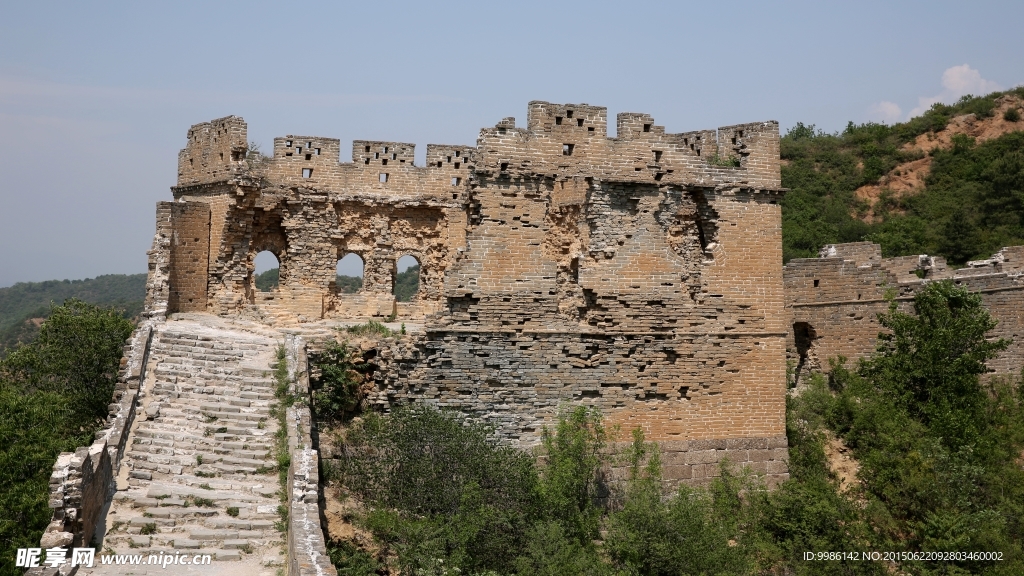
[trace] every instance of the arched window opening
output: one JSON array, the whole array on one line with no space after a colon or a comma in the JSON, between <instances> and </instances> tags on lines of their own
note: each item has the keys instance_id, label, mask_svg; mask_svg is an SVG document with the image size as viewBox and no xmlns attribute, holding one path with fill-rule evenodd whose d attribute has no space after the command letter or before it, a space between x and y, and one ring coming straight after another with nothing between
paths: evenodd
<instances>
[{"instance_id":1,"label":"arched window opening","mask_svg":"<svg viewBox=\"0 0 1024 576\"><path fill-rule=\"evenodd\" d=\"M360 256L354 253L348 253L338 261L336 269L336 283L339 293L348 294L356 293L362 288L364 261Z\"/></svg>"},{"instance_id":2,"label":"arched window opening","mask_svg":"<svg viewBox=\"0 0 1024 576\"><path fill-rule=\"evenodd\" d=\"M410 302L417 292L419 287L420 263L416 258L410 255L404 255L397 261L396 272L393 284L394 295L397 302Z\"/></svg>"},{"instance_id":3,"label":"arched window opening","mask_svg":"<svg viewBox=\"0 0 1024 576\"><path fill-rule=\"evenodd\" d=\"M254 259L254 272L255 286L259 291L268 292L277 288L279 284L280 268L278 259L271 251L262 251L257 254Z\"/></svg>"}]
</instances>

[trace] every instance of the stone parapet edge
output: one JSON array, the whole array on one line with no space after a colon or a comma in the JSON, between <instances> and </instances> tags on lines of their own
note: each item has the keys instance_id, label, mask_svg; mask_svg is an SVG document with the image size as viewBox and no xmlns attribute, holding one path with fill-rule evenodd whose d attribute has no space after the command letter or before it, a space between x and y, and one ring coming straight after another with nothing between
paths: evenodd
<instances>
[{"instance_id":1,"label":"stone parapet edge","mask_svg":"<svg viewBox=\"0 0 1024 576\"><path fill-rule=\"evenodd\" d=\"M320 520L319 495L319 458L312 439L313 420L310 408L310 392L307 356L303 339L294 335L285 335L286 356L292 390L298 401L286 410L287 443L290 459L287 481L288 530L287 535L288 576L337 576L337 571L327 554L325 539Z\"/></svg>"}]
</instances>

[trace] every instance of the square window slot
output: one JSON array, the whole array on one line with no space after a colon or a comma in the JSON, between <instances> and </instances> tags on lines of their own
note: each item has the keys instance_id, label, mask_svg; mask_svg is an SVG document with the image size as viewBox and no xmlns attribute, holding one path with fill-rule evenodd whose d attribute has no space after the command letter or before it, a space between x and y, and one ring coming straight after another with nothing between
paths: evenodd
<instances>
[{"instance_id":1,"label":"square window slot","mask_svg":"<svg viewBox=\"0 0 1024 576\"><path fill-rule=\"evenodd\" d=\"M460 157L460 151L456 150L454 155L455 155L456 158Z\"/></svg>"},{"instance_id":2,"label":"square window slot","mask_svg":"<svg viewBox=\"0 0 1024 576\"><path fill-rule=\"evenodd\" d=\"M443 162L442 161L438 161L437 163L437 167L440 168L443 166Z\"/></svg>"},{"instance_id":3,"label":"square window slot","mask_svg":"<svg viewBox=\"0 0 1024 576\"><path fill-rule=\"evenodd\" d=\"M379 173L379 182L382 183L387 183L389 178L389 174L385 173Z\"/></svg>"},{"instance_id":4,"label":"square window slot","mask_svg":"<svg viewBox=\"0 0 1024 576\"><path fill-rule=\"evenodd\" d=\"M310 161L312 157L312 154L307 153L306 155L305 153L305 160Z\"/></svg>"},{"instance_id":5,"label":"square window slot","mask_svg":"<svg viewBox=\"0 0 1024 576\"><path fill-rule=\"evenodd\" d=\"M567 110L566 115L566 117L571 119L573 116L573 111L571 110Z\"/></svg>"},{"instance_id":6,"label":"square window slot","mask_svg":"<svg viewBox=\"0 0 1024 576\"><path fill-rule=\"evenodd\" d=\"M321 151L321 148L315 148L314 153L316 155L320 155Z\"/></svg>"},{"instance_id":7,"label":"square window slot","mask_svg":"<svg viewBox=\"0 0 1024 576\"><path fill-rule=\"evenodd\" d=\"M461 181L461 177L453 177L451 180L451 184L452 186L456 186L460 185Z\"/></svg>"},{"instance_id":8,"label":"square window slot","mask_svg":"<svg viewBox=\"0 0 1024 576\"><path fill-rule=\"evenodd\" d=\"M643 124L643 132L648 133L646 132L650 132L651 128L651 124Z\"/></svg>"},{"instance_id":9,"label":"square window slot","mask_svg":"<svg viewBox=\"0 0 1024 576\"><path fill-rule=\"evenodd\" d=\"M819 287L820 280L818 279L814 279L813 282L813 286L815 287Z\"/></svg>"},{"instance_id":10,"label":"square window slot","mask_svg":"<svg viewBox=\"0 0 1024 576\"><path fill-rule=\"evenodd\" d=\"M286 147L290 147L293 145L293 141L291 140L287 140L286 143Z\"/></svg>"},{"instance_id":11,"label":"square window slot","mask_svg":"<svg viewBox=\"0 0 1024 576\"><path fill-rule=\"evenodd\" d=\"M504 162L500 164L500 170L503 171L507 171L509 164Z\"/></svg>"},{"instance_id":12,"label":"square window slot","mask_svg":"<svg viewBox=\"0 0 1024 576\"><path fill-rule=\"evenodd\" d=\"M374 153L374 159L379 159L380 157L380 153Z\"/></svg>"},{"instance_id":13,"label":"square window slot","mask_svg":"<svg viewBox=\"0 0 1024 576\"><path fill-rule=\"evenodd\" d=\"M458 169L460 167L460 163L459 162L455 162L454 164L454 168Z\"/></svg>"},{"instance_id":14,"label":"square window slot","mask_svg":"<svg viewBox=\"0 0 1024 576\"><path fill-rule=\"evenodd\" d=\"M562 123L562 119L564 119L560 116L556 116L555 120L555 124L557 125L561 125Z\"/></svg>"},{"instance_id":15,"label":"square window slot","mask_svg":"<svg viewBox=\"0 0 1024 576\"><path fill-rule=\"evenodd\" d=\"M305 168L303 169L302 170L302 177L305 178L311 178L311 177L313 173L313 169L311 168Z\"/></svg>"},{"instance_id":16,"label":"square window slot","mask_svg":"<svg viewBox=\"0 0 1024 576\"><path fill-rule=\"evenodd\" d=\"M567 156L572 155L574 147L574 144L573 144L565 143L567 144L563 144L562 153Z\"/></svg>"},{"instance_id":17,"label":"square window slot","mask_svg":"<svg viewBox=\"0 0 1024 576\"><path fill-rule=\"evenodd\" d=\"M295 152L296 154L300 154L302 153L302 149L301 146L299 146L295 148Z\"/></svg>"},{"instance_id":18,"label":"square window slot","mask_svg":"<svg viewBox=\"0 0 1024 576\"><path fill-rule=\"evenodd\" d=\"M577 126L582 127L584 124L584 120L583 118L579 118L578 120L577 118Z\"/></svg>"},{"instance_id":19,"label":"square window slot","mask_svg":"<svg viewBox=\"0 0 1024 576\"><path fill-rule=\"evenodd\" d=\"M594 132L595 130L595 128L593 127L588 127L588 131L590 132Z\"/></svg>"},{"instance_id":20,"label":"square window slot","mask_svg":"<svg viewBox=\"0 0 1024 576\"><path fill-rule=\"evenodd\" d=\"M654 153L654 158L655 162L659 162L661 159L662 155L662 151L655 150Z\"/></svg>"},{"instance_id":21,"label":"square window slot","mask_svg":"<svg viewBox=\"0 0 1024 576\"><path fill-rule=\"evenodd\" d=\"M382 165L387 165L388 161L388 159L386 158L384 159L382 159Z\"/></svg>"},{"instance_id":22,"label":"square window slot","mask_svg":"<svg viewBox=\"0 0 1024 576\"><path fill-rule=\"evenodd\" d=\"M372 148L368 145L366 146L365 147L365 152L368 153L370 152L370 148Z\"/></svg>"}]
</instances>

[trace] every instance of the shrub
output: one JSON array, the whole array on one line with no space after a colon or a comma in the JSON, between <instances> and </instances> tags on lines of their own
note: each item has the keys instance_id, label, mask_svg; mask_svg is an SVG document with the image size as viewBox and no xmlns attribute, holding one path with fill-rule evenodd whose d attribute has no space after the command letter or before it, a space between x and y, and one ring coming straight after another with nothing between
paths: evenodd
<instances>
[{"instance_id":1,"label":"shrub","mask_svg":"<svg viewBox=\"0 0 1024 576\"><path fill-rule=\"evenodd\" d=\"M380 322L371 320L363 324L355 325L344 328L349 334L360 336L392 337L396 334Z\"/></svg>"},{"instance_id":2,"label":"shrub","mask_svg":"<svg viewBox=\"0 0 1024 576\"><path fill-rule=\"evenodd\" d=\"M42 325L37 339L16 349L0 363L0 487L0 556L13 559L16 548L38 546L41 535L51 518L48 502L51 468L58 454L91 444L95 432L104 422L112 396L124 342L131 332L131 324L115 310L102 308L76 300L69 300L62 306L53 306L48 319ZM13 562L0 564L2 574L14 574Z\"/></svg>"},{"instance_id":3,"label":"shrub","mask_svg":"<svg viewBox=\"0 0 1024 576\"><path fill-rule=\"evenodd\" d=\"M564 527L567 537L581 543L588 542L597 537L601 511L595 504L598 497L603 495L603 479L600 474L602 462L601 451L606 445L606 432L601 422L600 412L578 405L560 418L555 431L545 427L542 434L544 464L541 469L540 491L546 511Z\"/></svg>"},{"instance_id":4,"label":"shrub","mask_svg":"<svg viewBox=\"0 0 1024 576\"><path fill-rule=\"evenodd\" d=\"M630 471L623 508L609 516L606 547L615 564L629 573L645 575L722 573L733 574L748 573L752 567L745 548L738 545L740 516L744 507L739 495L740 481L729 473L726 465L722 465L722 476L714 484L711 490L680 488L677 493L667 499L663 497L660 460L656 446L645 444L642 432L637 428L630 456Z\"/></svg>"},{"instance_id":5,"label":"shrub","mask_svg":"<svg viewBox=\"0 0 1024 576\"><path fill-rule=\"evenodd\" d=\"M1003 115L1004 120L1011 122L1016 122L1020 121L1021 116L1019 110L1016 108L1011 107L1006 110Z\"/></svg>"},{"instance_id":6,"label":"shrub","mask_svg":"<svg viewBox=\"0 0 1024 576\"><path fill-rule=\"evenodd\" d=\"M345 343L330 342L325 349L314 356L313 360L320 375L313 379L313 406L317 416L324 420L344 419L346 415L358 412L363 397L359 388L364 379L363 373L370 367Z\"/></svg>"},{"instance_id":7,"label":"shrub","mask_svg":"<svg viewBox=\"0 0 1024 576\"><path fill-rule=\"evenodd\" d=\"M375 508L365 521L375 535L397 552L403 571L433 570L435 561L442 559L451 567L467 569L502 569L512 562L524 545L527 529L539 512L536 473L529 455L510 447L500 446L490 436L491 430L481 425L466 424L456 415L425 407L399 409L387 416L371 414L347 433L337 474L342 484Z\"/></svg>"}]
</instances>

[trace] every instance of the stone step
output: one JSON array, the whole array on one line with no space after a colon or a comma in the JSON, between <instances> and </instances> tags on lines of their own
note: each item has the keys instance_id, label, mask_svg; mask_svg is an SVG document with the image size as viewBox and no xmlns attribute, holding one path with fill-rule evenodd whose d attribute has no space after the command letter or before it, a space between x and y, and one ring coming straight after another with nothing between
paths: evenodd
<instances>
[{"instance_id":1,"label":"stone step","mask_svg":"<svg viewBox=\"0 0 1024 576\"><path fill-rule=\"evenodd\" d=\"M199 497L215 501L263 502L268 498L242 493L236 490L210 490L202 488L191 488L186 486L152 483L146 493L146 497L159 499L163 497L195 498ZM271 478L275 483L277 478Z\"/></svg>"}]
</instances>

